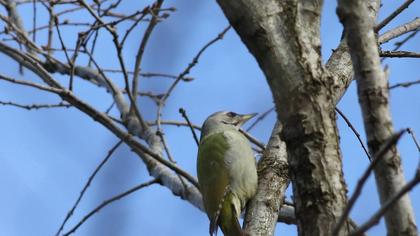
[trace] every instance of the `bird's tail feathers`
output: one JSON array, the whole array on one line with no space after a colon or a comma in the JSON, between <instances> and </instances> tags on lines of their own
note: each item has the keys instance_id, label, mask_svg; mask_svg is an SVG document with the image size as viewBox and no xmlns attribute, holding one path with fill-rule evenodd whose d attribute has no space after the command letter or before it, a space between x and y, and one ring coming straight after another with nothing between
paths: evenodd
<instances>
[{"instance_id":1,"label":"bird's tail feathers","mask_svg":"<svg viewBox=\"0 0 420 236\"><path fill-rule=\"evenodd\" d=\"M235 197L228 186L225 191L224 196L220 203L215 215L211 221L210 226L210 235L217 234L218 225L220 226L225 236L248 236L242 229L238 219L237 211L234 205L234 199Z\"/></svg>"}]
</instances>

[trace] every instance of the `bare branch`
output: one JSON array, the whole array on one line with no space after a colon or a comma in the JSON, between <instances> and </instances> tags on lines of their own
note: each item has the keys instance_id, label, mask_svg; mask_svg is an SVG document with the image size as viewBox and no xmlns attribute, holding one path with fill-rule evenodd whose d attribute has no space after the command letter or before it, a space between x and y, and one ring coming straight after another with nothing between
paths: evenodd
<instances>
[{"instance_id":1,"label":"bare branch","mask_svg":"<svg viewBox=\"0 0 420 236\"><path fill-rule=\"evenodd\" d=\"M272 112L274 111L275 107L273 107L269 109L263 113L258 116L255 120L246 130L248 132L256 126L254 125L256 125L260 122L265 119L267 115L268 115Z\"/></svg>"},{"instance_id":2,"label":"bare branch","mask_svg":"<svg viewBox=\"0 0 420 236\"><path fill-rule=\"evenodd\" d=\"M347 39L357 85L357 90L367 138L369 150L371 154L376 153L386 140L390 138L393 134L393 125L389 103L389 98L388 81L384 72L381 66L379 54L377 47L378 43L374 30L373 31L374 20L369 18L369 10L364 0L357 0L351 1L339 0L337 11L340 19L344 26L345 34L346 39ZM381 204L383 204L391 197L397 193L406 182L401 164L400 156L395 145L384 155L382 160L374 169L376 182ZM385 222L389 235L417 235L417 230L413 208L409 196L405 196L386 213ZM418 17L416 20L406 24L402 27L396 27L403 32L408 32L410 28L414 29L420 26L420 20Z\"/></svg>"},{"instance_id":3,"label":"bare branch","mask_svg":"<svg viewBox=\"0 0 420 236\"><path fill-rule=\"evenodd\" d=\"M77 223L74 227L64 234L64 236L67 236L74 233L83 223L96 213L100 211L101 209L105 207L111 203L129 195L141 189L149 186L153 184L160 183L158 179L154 179L152 180L136 186L124 192L104 201L85 216L83 217L81 221Z\"/></svg>"},{"instance_id":4,"label":"bare branch","mask_svg":"<svg viewBox=\"0 0 420 236\"><path fill-rule=\"evenodd\" d=\"M362 175L362 176L357 183L356 187L346 206L333 231L332 235L336 235L339 231L340 227L342 227L348 216L353 206L360 195L363 187L371 173L380 161L385 155L398 141L401 137L405 131L403 130L391 136L381 147L374 155L371 162L368 167Z\"/></svg>"},{"instance_id":5,"label":"bare branch","mask_svg":"<svg viewBox=\"0 0 420 236\"><path fill-rule=\"evenodd\" d=\"M209 47L218 41L223 39L224 35L228 32L231 27L229 24L222 32L218 34L218 36L209 42L202 48L199 51L193 59L192 61L182 73L180 73L168 90L165 95L162 99L164 103L180 80L189 74L190 70L197 64L200 57L208 47Z\"/></svg>"},{"instance_id":6,"label":"bare branch","mask_svg":"<svg viewBox=\"0 0 420 236\"><path fill-rule=\"evenodd\" d=\"M414 2L414 0L407 0L399 7L387 17L383 20L375 27L375 31L377 32L379 31L391 21L403 11L407 8L408 8L410 4Z\"/></svg>"},{"instance_id":7,"label":"bare branch","mask_svg":"<svg viewBox=\"0 0 420 236\"><path fill-rule=\"evenodd\" d=\"M420 162L417 168L414 178L411 180L398 191L395 195L390 198L384 203L382 205L380 209L368 220L363 224L356 230L352 232L351 232L349 236L354 236L359 235L365 232L373 226L379 223L379 221L384 214L388 211L389 211L392 206L406 194L413 189L416 185L420 183Z\"/></svg>"},{"instance_id":8,"label":"bare branch","mask_svg":"<svg viewBox=\"0 0 420 236\"><path fill-rule=\"evenodd\" d=\"M118 128L106 114L98 112L93 108L73 95L70 91L64 89L50 77L48 73L43 70L42 66L38 64L30 58L16 51L0 42L0 50L33 71L33 72L41 77L47 84L51 84L54 88L44 88L44 86L36 86L48 91L58 94L60 97L99 122L130 146L142 159L146 164L149 169L150 174L162 180L163 185L167 186L173 193L186 199L198 208L202 209L201 196L198 191L198 184L195 178L172 163L166 160L140 143L135 140L132 136ZM178 174L182 176L192 183L195 187L187 186L179 180ZM33 87L32 83L22 82L20 83L27 84ZM169 170L175 171L175 174Z\"/></svg>"},{"instance_id":9,"label":"bare branch","mask_svg":"<svg viewBox=\"0 0 420 236\"><path fill-rule=\"evenodd\" d=\"M0 75L0 79L3 80L16 84L22 85L35 88L40 90L55 93L59 93L63 91L61 89L57 89L52 87L46 86L31 82L22 80L19 80L7 77L3 75Z\"/></svg>"},{"instance_id":10,"label":"bare branch","mask_svg":"<svg viewBox=\"0 0 420 236\"><path fill-rule=\"evenodd\" d=\"M131 106L136 106L137 103L136 100L138 89L138 84L139 74L141 70L141 66L142 60L146 46L151 35L154 29L158 22L157 18L157 14L159 14L159 10L163 4L163 0L157 0L150 10L150 14L152 15L152 18L147 28L144 33L142 40L140 42L139 48L136 57L134 72L132 83L132 92L134 100L134 103L131 104Z\"/></svg>"},{"instance_id":11,"label":"bare branch","mask_svg":"<svg viewBox=\"0 0 420 236\"><path fill-rule=\"evenodd\" d=\"M419 80L407 82L399 83L396 84L388 87L390 89L394 89L399 87L403 87L405 88L409 87L413 85L420 84L420 78Z\"/></svg>"},{"instance_id":12,"label":"bare branch","mask_svg":"<svg viewBox=\"0 0 420 236\"><path fill-rule=\"evenodd\" d=\"M362 140L361 141L361 137L359 133L354 127L345 115L336 107L335 109L340 116L341 116L348 126L353 132L356 136L356 137L361 145L368 158L370 161L372 160L370 155Z\"/></svg>"},{"instance_id":13,"label":"bare branch","mask_svg":"<svg viewBox=\"0 0 420 236\"><path fill-rule=\"evenodd\" d=\"M196 134L192 124L189 119L186 113L185 109L181 108L179 108L179 114L180 112L182 116L186 121L187 123L190 128L191 131L194 139L198 147L199 143L199 140Z\"/></svg>"},{"instance_id":14,"label":"bare branch","mask_svg":"<svg viewBox=\"0 0 420 236\"><path fill-rule=\"evenodd\" d=\"M252 143L254 144L262 150L265 150L265 145L259 141L249 133L242 129L238 130Z\"/></svg>"},{"instance_id":15,"label":"bare branch","mask_svg":"<svg viewBox=\"0 0 420 236\"><path fill-rule=\"evenodd\" d=\"M413 130L410 128L405 129L407 130L407 131L411 136L414 143L415 144L418 151L419 153L420 151L420 146L418 141L417 140Z\"/></svg>"},{"instance_id":16,"label":"bare branch","mask_svg":"<svg viewBox=\"0 0 420 236\"><path fill-rule=\"evenodd\" d=\"M197 130L201 130L201 127L197 125L193 124L191 124L191 126L187 122L183 122L174 120L161 120L161 124L164 125L172 125L180 127L181 126L187 127L192 127L192 128ZM148 122L148 125L154 126L157 125L155 120L155 122Z\"/></svg>"},{"instance_id":17,"label":"bare branch","mask_svg":"<svg viewBox=\"0 0 420 236\"><path fill-rule=\"evenodd\" d=\"M396 57L400 58L401 57L416 58L420 58L420 53L407 51L381 51L380 54L381 57Z\"/></svg>"},{"instance_id":18,"label":"bare branch","mask_svg":"<svg viewBox=\"0 0 420 236\"><path fill-rule=\"evenodd\" d=\"M59 108L68 108L72 106L72 105L65 103L61 102L57 104L36 104L26 105L20 104L13 102L9 101L9 102L0 101L0 105L11 106L12 106L28 110L33 110L33 109L37 110L40 109ZM0 79L4 79L5 78L1 75L0 74ZM11 80L10 81L11 83Z\"/></svg>"},{"instance_id":19,"label":"bare branch","mask_svg":"<svg viewBox=\"0 0 420 236\"><path fill-rule=\"evenodd\" d=\"M280 122L276 122L266 149L261 159L258 164L258 187L257 194L249 203L244 222L246 231L251 235L273 235L274 230L277 222L280 209L283 203L286 189L289 183L289 174L286 145L280 138L280 133L282 129ZM294 211L291 212L294 216Z\"/></svg>"},{"instance_id":20,"label":"bare branch","mask_svg":"<svg viewBox=\"0 0 420 236\"><path fill-rule=\"evenodd\" d=\"M378 38L378 42L381 44L383 44L389 41L406 33L412 31L418 30L420 27L420 18L415 18L413 21L406 23L388 31L383 34Z\"/></svg>"},{"instance_id":21,"label":"bare branch","mask_svg":"<svg viewBox=\"0 0 420 236\"><path fill-rule=\"evenodd\" d=\"M109 150L107 155L106 156L95 169L88 179L82 190L79 195L79 196L73 206L68 212L60 227L55 235L57 236L60 234L64 227L66 223L70 218L73 214L75 210L80 202L86 191L99 171L110 158L115 151L122 143L122 141L119 141Z\"/></svg>"},{"instance_id":22,"label":"bare branch","mask_svg":"<svg viewBox=\"0 0 420 236\"><path fill-rule=\"evenodd\" d=\"M400 41L394 43L394 45L397 46L393 49L394 51L397 50L404 44L412 38L419 32L419 27L418 29L409 34L407 37Z\"/></svg>"}]
</instances>

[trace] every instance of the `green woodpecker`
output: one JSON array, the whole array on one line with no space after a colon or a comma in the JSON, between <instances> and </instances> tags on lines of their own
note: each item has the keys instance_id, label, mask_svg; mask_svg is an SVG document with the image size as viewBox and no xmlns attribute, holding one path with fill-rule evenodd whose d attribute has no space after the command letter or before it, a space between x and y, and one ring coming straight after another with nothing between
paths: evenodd
<instances>
[{"instance_id":1,"label":"green woodpecker","mask_svg":"<svg viewBox=\"0 0 420 236\"><path fill-rule=\"evenodd\" d=\"M247 202L255 195L257 187L257 178L256 161L250 144L246 137L238 129L248 120L257 114L240 115L233 112L220 111L213 114L207 118L202 127L200 142L198 153L197 170L199 184L203 199L204 206L207 214L210 220L210 236L217 232L217 227L220 226L225 236L236 236L245 235L241 228L238 219Z\"/></svg>"}]
</instances>

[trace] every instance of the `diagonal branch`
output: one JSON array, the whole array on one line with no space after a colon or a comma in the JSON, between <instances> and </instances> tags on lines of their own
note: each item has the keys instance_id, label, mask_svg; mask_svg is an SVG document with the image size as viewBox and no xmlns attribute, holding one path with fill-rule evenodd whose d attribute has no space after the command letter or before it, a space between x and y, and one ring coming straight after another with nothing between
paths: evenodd
<instances>
[{"instance_id":1,"label":"diagonal branch","mask_svg":"<svg viewBox=\"0 0 420 236\"><path fill-rule=\"evenodd\" d=\"M80 226L92 216L103 208L115 201L119 200L139 190L149 186L153 184L160 183L158 179L154 179L152 180L136 186L124 192L104 201L85 216L76 225L63 235L63 236L67 236L74 233Z\"/></svg>"},{"instance_id":2,"label":"diagonal branch","mask_svg":"<svg viewBox=\"0 0 420 236\"><path fill-rule=\"evenodd\" d=\"M405 131L400 131L392 136L385 142L374 156L373 155L372 161L359 180L354 191L354 192L350 198L342 215L338 221L333 231L333 235L337 235L338 232L346 220L350 212L356 201L360 195L363 187L373 170L380 161L384 156L398 141L401 137Z\"/></svg>"},{"instance_id":3,"label":"diagonal branch","mask_svg":"<svg viewBox=\"0 0 420 236\"><path fill-rule=\"evenodd\" d=\"M378 38L378 42L381 44L385 43L408 32L413 31L414 31L420 28L420 18L416 17L418 18L416 18L410 22L403 24L395 28L388 31L383 34Z\"/></svg>"},{"instance_id":4,"label":"diagonal branch","mask_svg":"<svg viewBox=\"0 0 420 236\"><path fill-rule=\"evenodd\" d=\"M410 4L414 2L414 0L407 0L399 7L387 17L377 25L375 27L375 31L377 32L379 31L391 21L407 8L411 5Z\"/></svg>"},{"instance_id":5,"label":"diagonal branch","mask_svg":"<svg viewBox=\"0 0 420 236\"><path fill-rule=\"evenodd\" d=\"M109 150L107 155L95 169L84 186L72 208L70 209L62 223L59 229L55 235L57 236L60 234L64 227L66 223L70 218L73 214L80 202L86 191L99 171L105 164L110 158L118 147L122 144L122 141L119 141Z\"/></svg>"},{"instance_id":6,"label":"diagonal branch","mask_svg":"<svg viewBox=\"0 0 420 236\"><path fill-rule=\"evenodd\" d=\"M380 209L368 220L363 224L356 230L350 233L349 236L354 236L363 234L365 232L373 226L379 223L379 221L383 215L385 215L391 208L394 204L409 192L418 184L420 183L420 162L417 168L414 178L411 180L398 191L395 195L390 198L384 203L382 205Z\"/></svg>"}]
</instances>

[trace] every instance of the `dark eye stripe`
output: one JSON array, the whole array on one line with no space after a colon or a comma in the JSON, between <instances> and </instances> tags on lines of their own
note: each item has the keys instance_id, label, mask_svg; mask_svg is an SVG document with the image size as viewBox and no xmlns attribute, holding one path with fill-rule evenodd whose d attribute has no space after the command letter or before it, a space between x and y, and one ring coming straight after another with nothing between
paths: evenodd
<instances>
[{"instance_id":1,"label":"dark eye stripe","mask_svg":"<svg viewBox=\"0 0 420 236\"><path fill-rule=\"evenodd\" d=\"M228 116L232 118L233 117L237 116L237 114L233 112L228 112L227 115Z\"/></svg>"}]
</instances>

